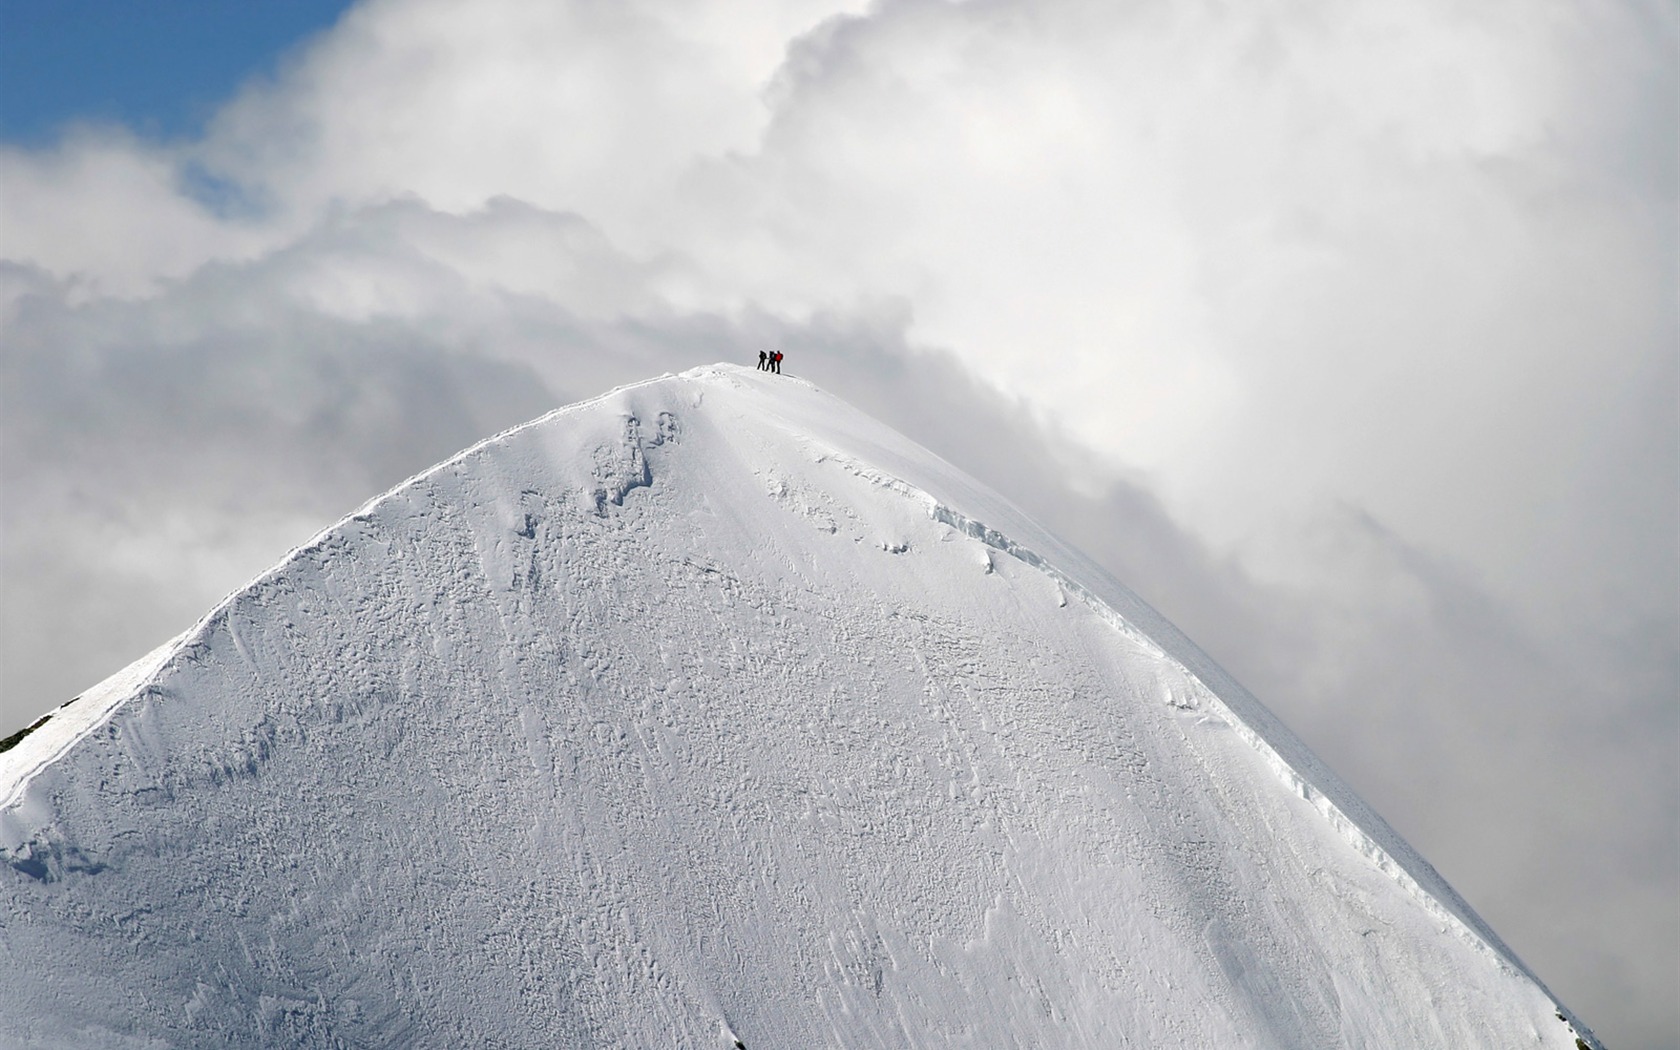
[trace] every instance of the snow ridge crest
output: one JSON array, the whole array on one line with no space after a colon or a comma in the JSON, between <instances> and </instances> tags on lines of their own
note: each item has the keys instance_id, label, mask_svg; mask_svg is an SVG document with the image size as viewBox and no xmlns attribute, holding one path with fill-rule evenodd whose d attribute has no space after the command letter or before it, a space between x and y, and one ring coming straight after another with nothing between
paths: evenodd
<instances>
[{"instance_id":1,"label":"snow ridge crest","mask_svg":"<svg viewBox=\"0 0 1680 1050\"><path fill-rule=\"evenodd\" d=\"M375 498L222 602L187 633L85 693L0 760L1 947L24 964L0 972L0 1028L28 1044L79 1031L94 1041L214 1045L450 1042L448 1033L497 1029L514 1045L904 1045L1093 1046L1097 1037L1176 1045L1443 1045L1596 1045L1449 886L1255 699L1136 595L962 472L797 378L719 364L627 386L492 437Z\"/></svg>"}]
</instances>

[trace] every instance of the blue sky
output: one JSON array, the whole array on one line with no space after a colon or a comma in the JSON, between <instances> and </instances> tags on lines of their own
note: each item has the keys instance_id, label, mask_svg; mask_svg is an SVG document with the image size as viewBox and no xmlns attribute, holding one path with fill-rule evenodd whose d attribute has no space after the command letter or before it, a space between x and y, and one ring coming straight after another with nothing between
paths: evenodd
<instances>
[{"instance_id":1,"label":"blue sky","mask_svg":"<svg viewBox=\"0 0 1680 1050\"><path fill-rule=\"evenodd\" d=\"M0 139L36 145L54 138L67 123L83 120L121 123L148 137L175 138L194 134L247 76L270 70L290 47L331 25L350 4L347 0L286 0L277 3L246 0L0 0Z\"/></svg>"}]
</instances>

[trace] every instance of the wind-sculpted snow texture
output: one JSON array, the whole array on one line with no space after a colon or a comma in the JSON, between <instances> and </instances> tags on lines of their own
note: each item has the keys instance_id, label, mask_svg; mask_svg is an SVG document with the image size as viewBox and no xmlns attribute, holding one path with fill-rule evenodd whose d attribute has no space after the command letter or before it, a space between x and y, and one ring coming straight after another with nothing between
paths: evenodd
<instances>
[{"instance_id":1,"label":"wind-sculpted snow texture","mask_svg":"<svg viewBox=\"0 0 1680 1050\"><path fill-rule=\"evenodd\" d=\"M378 1046L639 1047L1564 1048L1596 1044L1433 872L1253 700L1136 598L936 458L800 381L720 365L623 389L490 440L368 505L220 606L191 632L56 713L0 760L0 1045L69 1047Z\"/></svg>"}]
</instances>

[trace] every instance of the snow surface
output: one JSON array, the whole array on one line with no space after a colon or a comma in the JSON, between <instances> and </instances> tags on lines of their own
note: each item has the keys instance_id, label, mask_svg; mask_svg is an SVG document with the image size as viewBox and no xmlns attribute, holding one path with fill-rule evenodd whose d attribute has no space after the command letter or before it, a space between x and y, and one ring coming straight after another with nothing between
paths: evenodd
<instances>
[{"instance_id":1,"label":"snow surface","mask_svg":"<svg viewBox=\"0 0 1680 1050\"><path fill-rule=\"evenodd\" d=\"M64 707L0 761L0 1045L21 1047L282 1045L744 1047L1555 1047L1598 1046L1437 874L1255 700L1136 596L945 462L798 379L718 365L621 389L491 439L373 501L227 600L192 630Z\"/></svg>"}]
</instances>

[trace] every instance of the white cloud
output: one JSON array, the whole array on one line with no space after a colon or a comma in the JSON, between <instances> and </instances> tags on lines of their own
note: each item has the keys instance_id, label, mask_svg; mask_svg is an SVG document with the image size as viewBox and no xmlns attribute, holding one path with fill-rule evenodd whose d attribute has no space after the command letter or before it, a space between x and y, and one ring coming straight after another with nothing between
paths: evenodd
<instances>
[{"instance_id":1,"label":"white cloud","mask_svg":"<svg viewBox=\"0 0 1680 1050\"><path fill-rule=\"evenodd\" d=\"M1640 3L1415 5L996 2L551 4L369 0L282 71L229 104L203 142L164 147L90 128L47 150L0 149L0 343L4 343L6 651L8 721L20 723L151 644L316 528L402 476L546 405L669 368L784 344L793 365L994 480L1140 587L1270 701L1487 910L1535 864L1565 873L1516 895L1503 930L1582 1012L1634 989L1644 1036L1676 1023L1654 986L1673 961L1673 907L1650 918L1675 872L1673 792L1646 788L1675 732L1676 82L1672 13ZM1597 954L1611 938L1545 919L1576 907L1653 964L1620 970ZM1613 876L1580 858L1617 857Z\"/></svg>"},{"instance_id":2,"label":"white cloud","mask_svg":"<svg viewBox=\"0 0 1680 1050\"><path fill-rule=\"evenodd\" d=\"M443 211L471 211L496 196L509 196L553 209L579 211L620 239L638 227L695 157L751 148L766 118L756 94L777 63L787 34L831 9L827 3L456 4L445 0L400 0L362 5L275 86L254 89L223 113L204 152L214 166L266 191L282 208L311 211L336 203L362 204L412 192Z\"/></svg>"},{"instance_id":3,"label":"white cloud","mask_svg":"<svg viewBox=\"0 0 1680 1050\"><path fill-rule=\"evenodd\" d=\"M737 161L739 210L691 208L714 223L692 252L758 300L796 309L863 295L905 295L915 310L914 337L952 350L1121 466L1151 472L1181 514L1211 540L1237 544L1301 507L1350 500L1517 588L1535 565L1600 537L1533 534L1535 504L1574 504L1601 471L1567 454L1628 415L1673 338L1672 286L1663 279L1673 225L1653 221L1670 196L1631 197L1598 174L1598 108L1579 103L1603 59L1578 55L1585 14L1485 4L1471 22L1451 5L1212 9L1160 4L1102 10L1072 5L890 5L805 39L784 73L775 121L760 155ZM732 266L741 228L776 243L754 266ZM1601 380L1599 399L1581 404L1583 384L1630 368L1648 373L1632 390ZM1631 21L1620 44L1638 49Z\"/></svg>"},{"instance_id":4,"label":"white cloud","mask_svg":"<svg viewBox=\"0 0 1680 1050\"><path fill-rule=\"evenodd\" d=\"M78 280L83 295L142 295L156 288L158 281L187 275L214 255L248 254L259 246L253 232L221 221L184 190L187 171L178 156L139 141L117 129L80 128L70 133L53 148L37 151L0 146L0 257Z\"/></svg>"}]
</instances>

